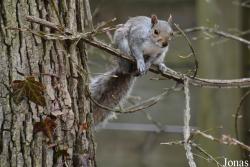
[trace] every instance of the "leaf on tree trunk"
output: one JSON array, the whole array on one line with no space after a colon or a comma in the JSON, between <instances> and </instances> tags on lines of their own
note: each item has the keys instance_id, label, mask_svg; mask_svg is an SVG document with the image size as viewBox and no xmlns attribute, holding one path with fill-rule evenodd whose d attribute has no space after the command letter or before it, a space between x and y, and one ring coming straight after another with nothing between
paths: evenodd
<instances>
[{"instance_id":1,"label":"leaf on tree trunk","mask_svg":"<svg viewBox=\"0 0 250 167\"><path fill-rule=\"evenodd\" d=\"M83 122L85 123L80 124L79 129L80 132L84 132L83 131L88 129L89 127L89 126L87 122Z\"/></svg>"},{"instance_id":2,"label":"leaf on tree trunk","mask_svg":"<svg viewBox=\"0 0 250 167\"><path fill-rule=\"evenodd\" d=\"M34 125L34 133L41 132L43 132L44 135L49 138L50 141L53 141L53 133L57 125L55 121L56 119L56 117L52 116L47 116L45 119L40 122L36 122Z\"/></svg>"},{"instance_id":3,"label":"leaf on tree trunk","mask_svg":"<svg viewBox=\"0 0 250 167\"><path fill-rule=\"evenodd\" d=\"M64 157L68 157L69 155L68 150L66 149L60 149L58 150L57 150L55 154L56 158L57 159L62 156Z\"/></svg>"},{"instance_id":4,"label":"leaf on tree trunk","mask_svg":"<svg viewBox=\"0 0 250 167\"><path fill-rule=\"evenodd\" d=\"M30 76L23 80L14 80L11 85L13 90L13 97L14 101L16 104L20 104L23 99L27 98L31 101L37 104L42 106L46 106L45 98L44 95L45 87L41 82L35 81L35 77L31 76Z\"/></svg>"}]
</instances>

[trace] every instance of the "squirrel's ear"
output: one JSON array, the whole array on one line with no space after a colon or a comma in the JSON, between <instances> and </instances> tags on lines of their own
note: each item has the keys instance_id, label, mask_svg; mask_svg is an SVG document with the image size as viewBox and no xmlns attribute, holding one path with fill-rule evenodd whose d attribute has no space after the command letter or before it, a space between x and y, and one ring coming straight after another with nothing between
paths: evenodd
<instances>
[{"instance_id":1,"label":"squirrel's ear","mask_svg":"<svg viewBox=\"0 0 250 167\"><path fill-rule=\"evenodd\" d=\"M171 26L173 23L173 19L171 14L170 13L168 20L168 22Z\"/></svg>"},{"instance_id":2,"label":"squirrel's ear","mask_svg":"<svg viewBox=\"0 0 250 167\"><path fill-rule=\"evenodd\" d=\"M152 27L156 24L158 23L158 19L156 15L152 15L151 18Z\"/></svg>"}]
</instances>

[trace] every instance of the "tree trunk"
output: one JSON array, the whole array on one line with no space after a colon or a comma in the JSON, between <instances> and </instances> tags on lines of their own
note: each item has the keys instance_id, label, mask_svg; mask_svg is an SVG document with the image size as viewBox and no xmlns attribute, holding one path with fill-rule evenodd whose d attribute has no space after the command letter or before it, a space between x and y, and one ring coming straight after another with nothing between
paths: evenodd
<instances>
[{"instance_id":1,"label":"tree trunk","mask_svg":"<svg viewBox=\"0 0 250 167\"><path fill-rule=\"evenodd\" d=\"M0 65L0 90L1 95L0 102L0 165L5 167L12 166L40 167L61 166L95 166L95 153L91 127L92 123L92 116L90 112L90 101L86 97L88 78L87 73L84 75L80 74L77 69L80 68L87 70L86 61L87 57L84 44L81 41L77 43L73 41L53 41L45 40L29 32L24 31L26 28L47 33L59 33L42 25L31 23L26 20L26 16L30 15L47 20L73 31L83 32L85 27L89 26L90 14L88 0L62 0L58 1L36 0L0 0L0 54L1 58ZM46 105L42 106L35 103L28 97L23 97L19 104L14 103L11 84L16 80L20 80L24 81L29 76L34 76L36 81L44 85L46 89L44 94ZM51 125L45 120L48 119L56 128L45 129ZM19 30L12 30L7 28L19 28ZM34 125L36 124L39 128L35 130ZM51 137L48 133L52 130Z\"/></svg>"}]
</instances>

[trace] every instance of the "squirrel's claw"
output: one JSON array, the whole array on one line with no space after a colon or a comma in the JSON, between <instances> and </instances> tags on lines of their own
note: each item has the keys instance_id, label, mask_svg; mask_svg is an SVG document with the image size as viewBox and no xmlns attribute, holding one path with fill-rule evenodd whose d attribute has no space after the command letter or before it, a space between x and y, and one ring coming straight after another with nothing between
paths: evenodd
<instances>
[{"instance_id":1,"label":"squirrel's claw","mask_svg":"<svg viewBox=\"0 0 250 167\"><path fill-rule=\"evenodd\" d=\"M147 70L146 71L146 66L144 60L138 60L137 62L137 66L138 76L140 76L145 75Z\"/></svg>"},{"instance_id":2,"label":"squirrel's claw","mask_svg":"<svg viewBox=\"0 0 250 167\"><path fill-rule=\"evenodd\" d=\"M167 68L165 64L164 63L160 63L158 66L159 70L163 73L165 73L167 70Z\"/></svg>"}]
</instances>

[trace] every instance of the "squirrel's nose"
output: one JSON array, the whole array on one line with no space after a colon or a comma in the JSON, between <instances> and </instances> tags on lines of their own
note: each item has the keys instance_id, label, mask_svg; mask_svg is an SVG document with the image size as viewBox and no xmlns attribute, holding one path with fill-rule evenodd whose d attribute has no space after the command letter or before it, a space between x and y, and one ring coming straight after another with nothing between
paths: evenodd
<instances>
[{"instance_id":1,"label":"squirrel's nose","mask_svg":"<svg viewBox=\"0 0 250 167\"><path fill-rule=\"evenodd\" d=\"M164 47L168 46L168 41L166 41L162 43L162 47Z\"/></svg>"}]
</instances>

